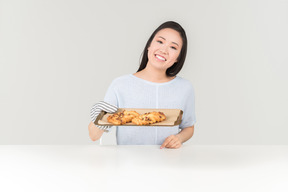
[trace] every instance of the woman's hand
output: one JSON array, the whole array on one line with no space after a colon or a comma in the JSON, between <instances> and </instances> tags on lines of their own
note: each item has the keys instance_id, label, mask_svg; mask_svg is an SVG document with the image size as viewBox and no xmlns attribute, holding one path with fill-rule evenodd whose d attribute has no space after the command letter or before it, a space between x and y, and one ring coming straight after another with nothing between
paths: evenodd
<instances>
[{"instance_id":1,"label":"woman's hand","mask_svg":"<svg viewBox=\"0 0 288 192\"><path fill-rule=\"evenodd\" d=\"M194 132L194 124L193 126L184 128L176 135L170 135L170 136L166 138L162 145L161 144L160 149L165 148L163 147L170 148L175 148L173 149L179 148L183 145L181 144L185 142L188 140L193 136Z\"/></svg>"},{"instance_id":2,"label":"woman's hand","mask_svg":"<svg viewBox=\"0 0 288 192\"><path fill-rule=\"evenodd\" d=\"M176 149L181 147L182 145L181 139L180 139L179 135L170 135L170 136L166 138L162 145L161 144L160 149L165 148L163 147L167 148L171 148Z\"/></svg>"}]
</instances>

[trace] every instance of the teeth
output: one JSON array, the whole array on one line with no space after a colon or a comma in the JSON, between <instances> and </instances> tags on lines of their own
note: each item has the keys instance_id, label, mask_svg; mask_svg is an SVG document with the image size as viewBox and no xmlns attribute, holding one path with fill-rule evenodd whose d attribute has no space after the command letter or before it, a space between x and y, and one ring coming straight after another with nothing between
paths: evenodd
<instances>
[{"instance_id":1,"label":"teeth","mask_svg":"<svg viewBox=\"0 0 288 192\"><path fill-rule=\"evenodd\" d=\"M156 56L157 58L164 61L166 60L164 58L157 55Z\"/></svg>"}]
</instances>

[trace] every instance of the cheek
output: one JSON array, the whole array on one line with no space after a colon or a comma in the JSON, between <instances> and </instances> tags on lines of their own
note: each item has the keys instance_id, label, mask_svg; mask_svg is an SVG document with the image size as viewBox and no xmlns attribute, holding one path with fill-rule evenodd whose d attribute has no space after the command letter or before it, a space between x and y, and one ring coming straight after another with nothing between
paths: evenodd
<instances>
[{"instance_id":1,"label":"cheek","mask_svg":"<svg viewBox=\"0 0 288 192\"><path fill-rule=\"evenodd\" d=\"M171 58L175 63L178 57L179 57L179 53L175 53L171 54Z\"/></svg>"},{"instance_id":2,"label":"cheek","mask_svg":"<svg viewBox=\"0 0 288 192\"><path fill-rule=\"evenodd\" d=\"M152 57L153 56L153 52L150 48L148 51L148 58Z\"/></svg>"},{"instance_id":3,"label":"cheek","mask_svg":"<svg viewBox=\"0 0 288 192\"><path fill-rule=\"evenodd\" d=\"M148 54L153 54L153 53L155 49L153 46L150 46L148 49Z\"/></svg>"},{"instance_id":4,"label":"cheek","mask_svg":"<svg viewBox=\"0 0 288 192\"><path fill-rule=\"evenodd\" d=\"M154 56L154 53L160 48L154 45L151 45L148 49L148 55L153 56Z\"/></svg>"}]
</instances>

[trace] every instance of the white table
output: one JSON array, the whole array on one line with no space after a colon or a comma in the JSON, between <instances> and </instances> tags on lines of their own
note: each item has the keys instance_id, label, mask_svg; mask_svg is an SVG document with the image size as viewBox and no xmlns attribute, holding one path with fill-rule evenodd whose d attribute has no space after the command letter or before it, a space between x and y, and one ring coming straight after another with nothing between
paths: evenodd
<instances>
[{"instance_id":1,"label":"white table","mask_svg":"<svg viewBox=\"0 0 288 192\"><path fill-rule=\"evenodd\" d=\"M197 146L184 145L181 149L159 149L159 146L109 146L87 145L29 145L24 146L2 145L0 149L0 191L6 192L13 191L35 191L39 192L70 191L84 192L91 191L114 191L118 190L138 192L163 191L195 191L199 192L206 191L252 192L259 191L264 192L268 191L275 192L288 191L288 146L213 146L209 145Z\"/></svg>"}]
</instances>

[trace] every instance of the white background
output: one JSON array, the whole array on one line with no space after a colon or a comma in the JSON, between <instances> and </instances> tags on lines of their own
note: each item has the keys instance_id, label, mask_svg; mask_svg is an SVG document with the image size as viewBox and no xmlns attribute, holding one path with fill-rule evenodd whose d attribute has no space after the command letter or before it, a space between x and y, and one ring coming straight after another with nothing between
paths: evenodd
<instances>
[{"instance_id":1,"label":"white background","mask_svg":"<svg viewBox=\"0 0 288 192\"><path fill-rule=\"evenodd\" d=\"M207 145L222 145L287 144L288 124L287 112L288 84L287 68L288 60L288 0L266 0L262 1L252 0L230 0L164 1L97 1L87 0L71 1L65 0L39 1L1 0L0 5L0 115L0 144L92 144L88 137L88 130L90 107L95 103L102 100L109 85L113 79L119 76L137 72L140 56L151 33L163 22L173 20L180 23L186 31L188 39L188 54L184 67L178 75L191 81L194 86L196 95L196 117L195 134L188 144ZM112 132L108 140L112 141L114 132Z\"/></svg>"}]
</instances>

